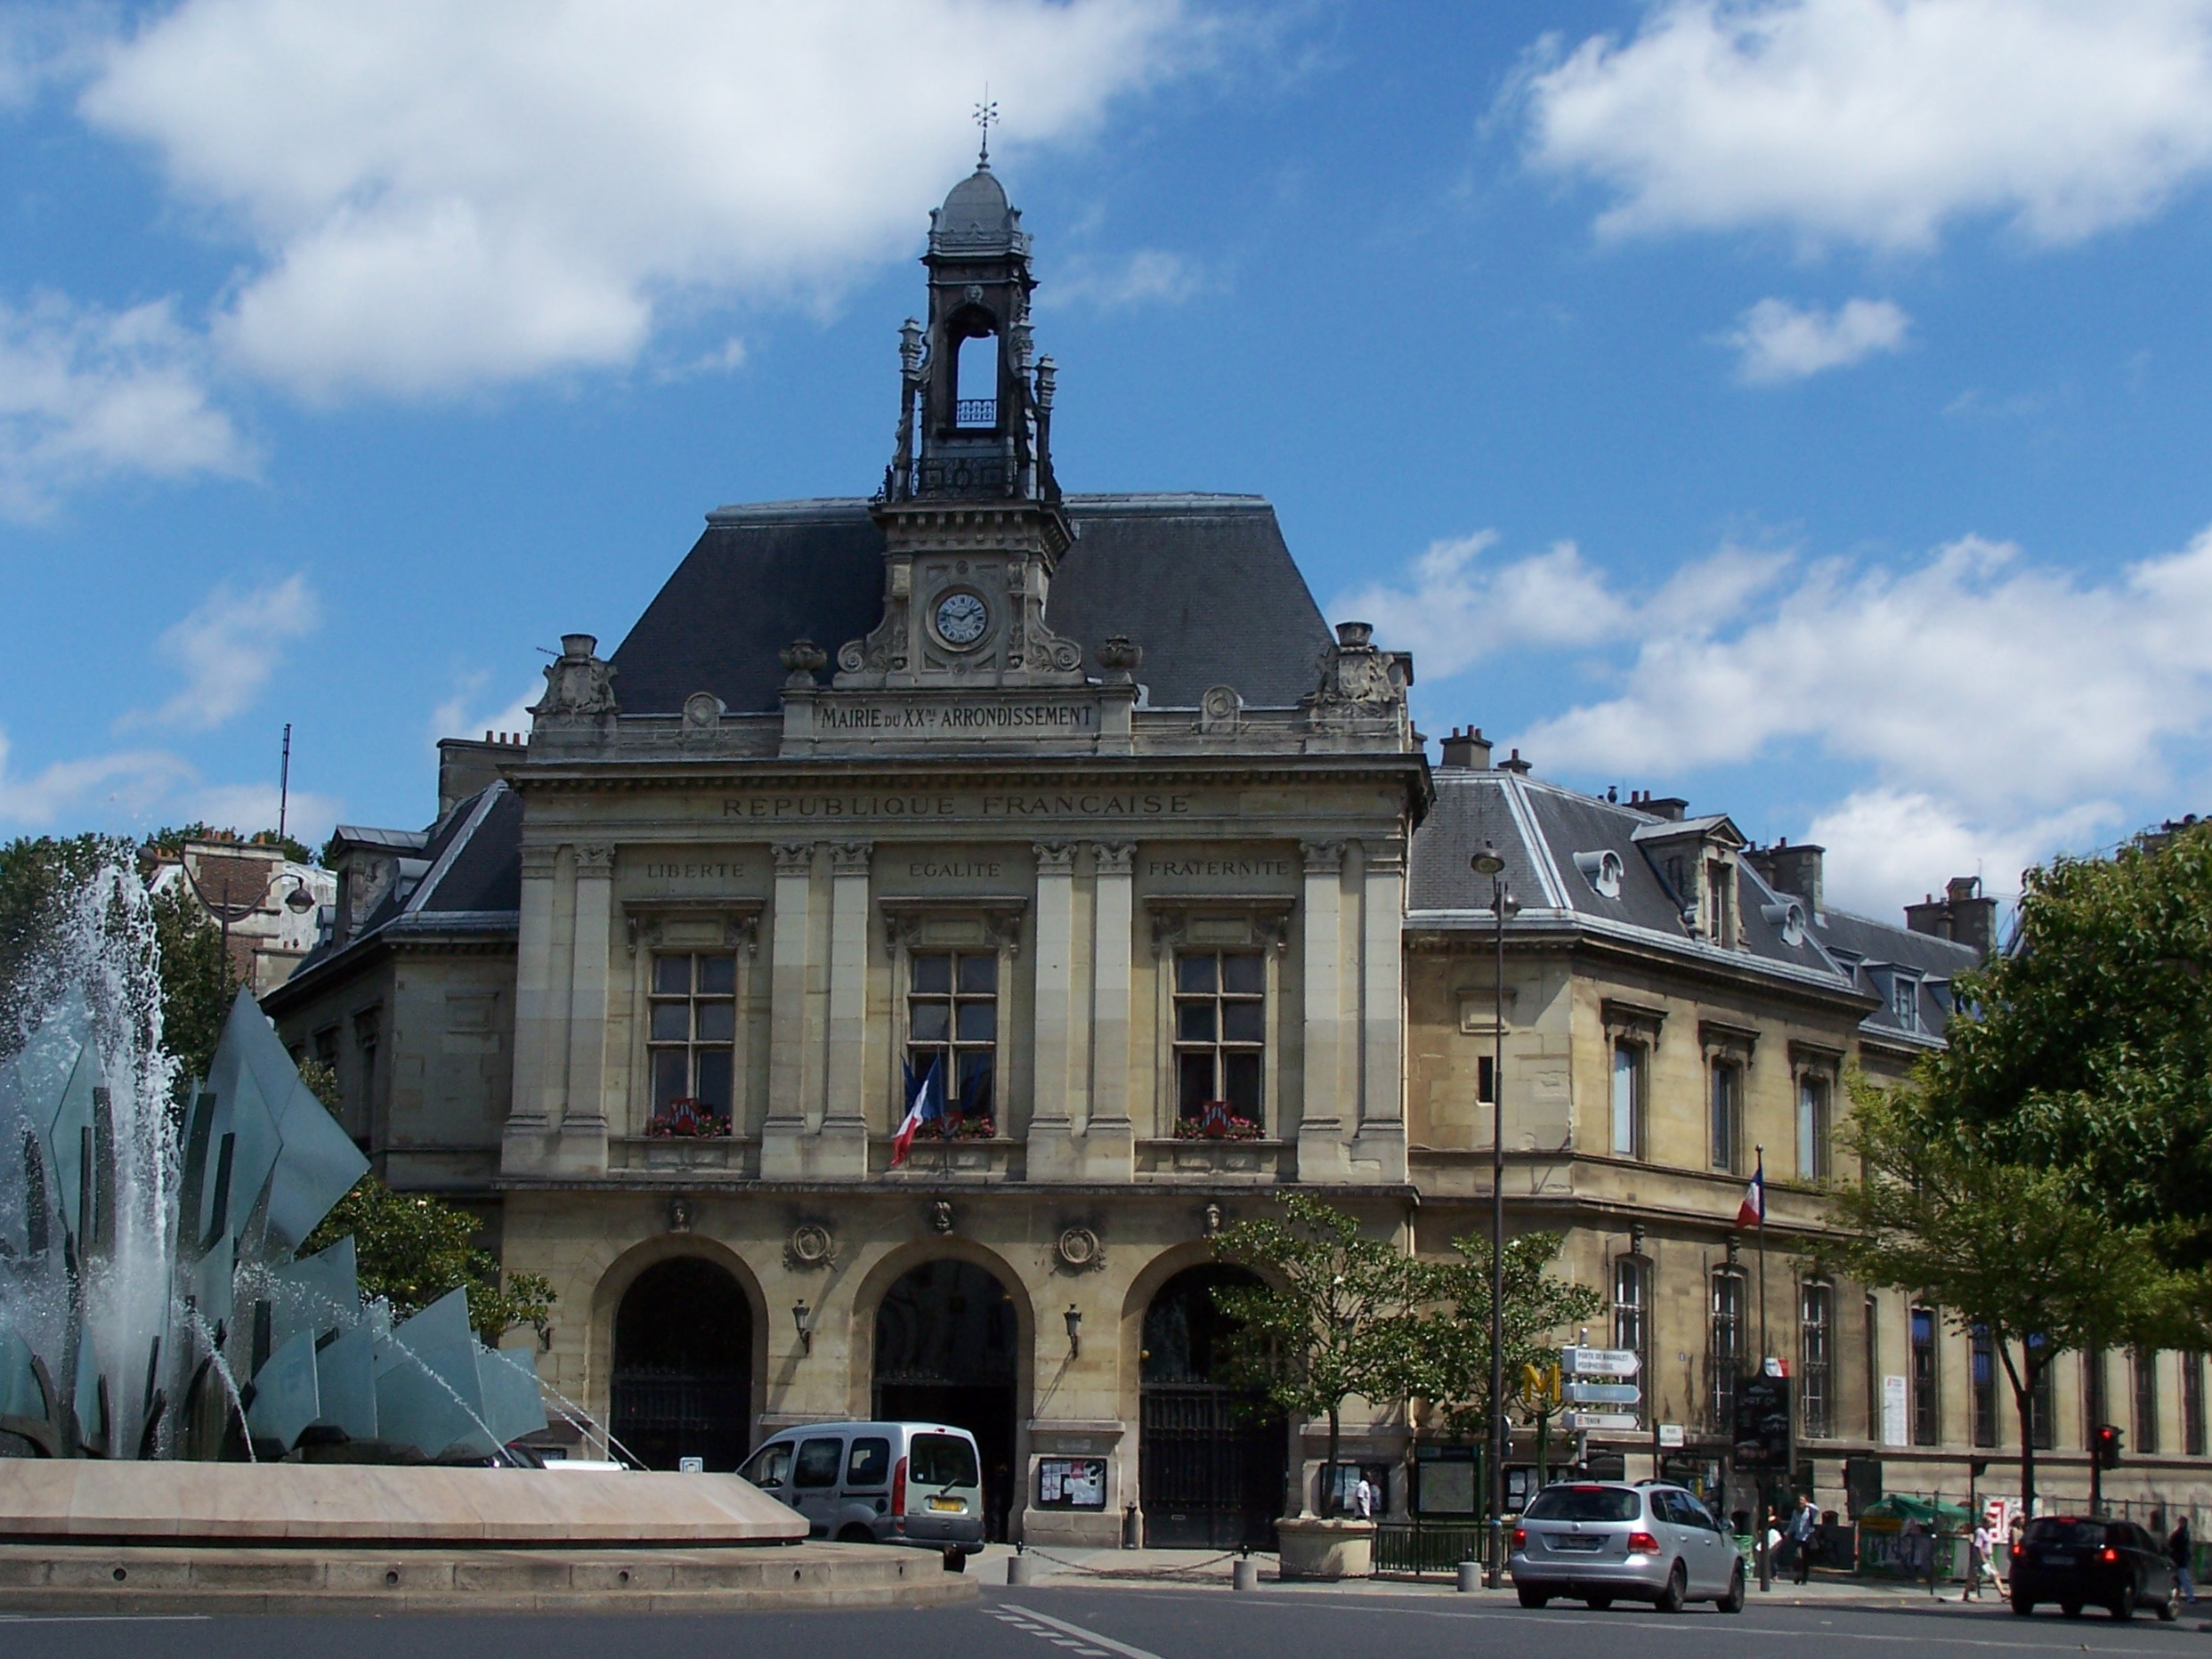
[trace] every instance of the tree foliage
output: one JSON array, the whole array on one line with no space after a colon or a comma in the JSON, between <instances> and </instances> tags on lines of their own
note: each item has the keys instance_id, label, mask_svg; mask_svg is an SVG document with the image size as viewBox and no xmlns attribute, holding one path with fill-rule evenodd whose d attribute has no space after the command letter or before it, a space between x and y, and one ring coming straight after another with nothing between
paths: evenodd
<instances>
[{"instance_id":1,"label":"tree foliage","mask_svg":"<svg viewBox=\"0 0 2212 1659\"><path fill-rule=\"evenodd\" d=\"M199 820L180 826L166 826L151 833L142 845L142 856L159 855L170 859L180 858L186 841L236 841L248 846L277 847L288 860L305 865L318 862L318 855L296 838L266 828L244 836L234 829L215 828Z\"/></svg>"},{"instance_id":2,"label":"tree foliage","mask_svg":"<svg viewBox=\"0 0 2212 1659\"><path fill-rule=\"evenodd\" d=\"M225 952L222 931L182 887L154 895L151 909L158 947L162 996L164 1045L180 1062L180 1087L207 1074L222 1029L241 980Z\"/></svg>"},{"instance_id":3,"label":"tree foliage","mask_svg":"<svg viewBox=\"0 0 2212 1659\"><path fill-rule=\"evenodd\" d=\"M1490 1240L1475 1234L1453 1241L1460 1260L1421 1265L1423 1311L1415 1323L1401 1357L1398 1392L1426 1402L1448 1432L1465 1436L1487 1431L1490 1423ZM1605 1304L1596 1289L1558 1277L1553 1270L1564 1241L1558 1233L1533 1232L1507 1240L1503 1256L1502 1329L1508 1408L1524 1365L1549 1364L1563 1332L1596 1318Z\"/></svg>"},{"instance_id":4,"label":"tree foliage","mask_svg":"<svg viewBox=\"0 0 2212 1659\"><path fill-rule=\"evenodd\" d=\"M1840 1137L1861 1161L1862 1177L1831 1188L1830 1214L1847 1236L1835 1250L1840 1266L1867 1283L1927 1296L1962 1331L1987 1331L2004 1365L2019 1420L2023 1501L2033 1503L2035 1483L2032 1404L2038 1379L2060 1352L2172 1340L2187 1283L2160 1264L2150 1227L2122 1226L2083 1195L2071 1171L2030 1165L2005 1156L2001 1138L1946 1110L1949 1102L1914 1088L1884 1090L1856 1076L1851 1081L1855 1111Z\"/></svg>"}]
</instances>

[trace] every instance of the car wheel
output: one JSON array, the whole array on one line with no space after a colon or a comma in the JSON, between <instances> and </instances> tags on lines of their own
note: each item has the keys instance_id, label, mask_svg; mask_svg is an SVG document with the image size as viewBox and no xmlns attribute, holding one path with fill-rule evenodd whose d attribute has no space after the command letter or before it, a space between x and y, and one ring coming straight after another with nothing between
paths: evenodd
<instances>
[{"instance_id":1,"label":"car wheel","mask_svg":"<svg viewBox=\"0 0 2212 1659\"><path fill-rule=\"evenodd\" d=\"M1584 1598L1587 1607L1594 1611L1604 1611L1609 1609L1613 1603L1613 1598L1608 1595L1594 1595Z\"/></svg>"},{"instance_id":2,"label":"car wheel","mask_svg":"<svg viewBox=\"0 0 2212 1659\"><path fill-rule=\"evenodd\" d=\"M855 1524L849 1525L839 1531L836 1536L836 1542L842 1543L872 1543L876 1542L873 1533L868 1527Z\"/></svg>"},{"instance_id":3,"label":"car wheel","mask_svg":"<svg viewBox=\"0 0 2212 1659\"><path fill-rule=\"evenodd\" d=\"M2136 1609L2136 1593L2133 1583L2123 1586L2109 1606L2110 1614L2113 1620L2126 1622L2133 1619Z\"/></svg>"},{"instance_id":4,"label":"car wheel","mask_svg":"<svg viewBox=\"0 0 2212 1659\"><path fill-rule=\"evenodd\" d=\"M2013 1612L2017 1615L2025 1617L2032 1615L2036 1604L2032 1599L2022 1595L2015 1595L2010 1598L2010 1605Z\"/></svg>"},{"instance_id":5,"label":"car wheel","mask_svg":"<svg viewBox=\"0 0 2212 1659\"><path fill-rule=\"evenodd\" d=\"M1677 1614L1682 1611L1687 1599L1687 1574L1685 1566L1679 1559L1673 1565L1664 1590L1655 1603L1656 1610L1666 1614Z\"/></svg>"},{"instance_id":6,"label":"car wheel","mask_svg":"<svg viewBox=\"0 0 2212 1659\"><path fill-rule=\"evenodd\" d=\"M1546 1606L1551 1598L1548 1594L1533 1587L1518 1587L1518 1595L1520 1605L1526 1608L1541 1609Z\"/></svg>"},{"instance_id":7,"label":"car wheel","mask_svg":"<svg viewBox=\"0 0 2212 1659\"><path fill-rule=\"evenodd\" d=\"M1716 1603L1717 1610L1724 1614L1740 1614L1745 1607L1746 1597L1746 1584L1742 1566L1739 1562L1732 1573L1728 1590Z\"/></svg>"},{"instance_id":8,"label":"car wheel","mask_svg":"<svg viewBox=\"0 0 2212 1659\"><path fill-rule=\"evenodd\" d=\"M2158 1605L2157 1615L2160 1622L2172 1623L2177 1620L2181 1606L2180 1593L2177 1585L2170 1587L2167 1598Z\"/></svg>"},{"instance_id":9,"label":"car wheel","mask_svg":"<svg viewBox=\"0 0 2212 1659\"><path fill-rule=\"evenodd\" d=\"M2073 1601L2061 1601L2060 1606L2062 1613L2066 1618L2079 1618L2082 1614L2084 1604L2077 1599Z\"/></svg>"}]
</instances>

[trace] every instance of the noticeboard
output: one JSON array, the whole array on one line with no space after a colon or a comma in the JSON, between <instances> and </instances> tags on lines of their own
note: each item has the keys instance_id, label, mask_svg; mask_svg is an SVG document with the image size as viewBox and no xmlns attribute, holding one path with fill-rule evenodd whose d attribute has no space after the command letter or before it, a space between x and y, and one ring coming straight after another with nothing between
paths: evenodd
<instances>
[{"instance_id":1,"label":"noticeboard","mask_svg":"<svg viewBox=\"0 0 2212 1659\"><path fill-rule=\"evenodd\" d=\"M1046 1457L1039 1459L1037 1473L1038 1489L1037 1506L1041 1509L1105 1509L1107 1461L1103 1458L1065 1457Z\"/></svg>"},{"instance_id":2,"label":"noticeboard","mask_svg":"<svg viewBox=\"0 0 2212 1659\"><path fill-rule=\"evenodd\" d=\"M1763 1375L1746 1377L1738 1383L1733 1459L1737 1470L1747 1472L1787 1472L1791 1466L1791 1416L1788 1378Z\"/></svg>"}]
</instances>

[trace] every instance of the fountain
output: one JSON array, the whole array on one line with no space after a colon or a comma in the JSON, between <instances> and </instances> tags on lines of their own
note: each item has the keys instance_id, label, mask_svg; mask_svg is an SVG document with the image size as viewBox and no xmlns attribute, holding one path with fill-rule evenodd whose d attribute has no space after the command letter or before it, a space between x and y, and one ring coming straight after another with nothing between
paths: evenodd
<instances>
[{"instance_id":1,"label":"fountain","mask_svg":"<svg viewBox=\"0 0 2212 1659\"><path fill-rule=\"evenodd\" d=\"M303 1258L302 1246L369 1165L296 1069L249 993L238 993L206 1077L182 1086L162 1048L158 964L146 894L128 863L100 869L10 985L0 1041L0 1606L29 1609L226 1607L691 1607L940 1600L974 1590L908 1552L806 1543L806 1522L733 1474L575 1473L510 1466L503 1448L547 1422L533 1351L487 1348L471 1331L463 1288L396 1323L386 1303L361 1297L351 1237Z\"/></svg>"}]
</instances>

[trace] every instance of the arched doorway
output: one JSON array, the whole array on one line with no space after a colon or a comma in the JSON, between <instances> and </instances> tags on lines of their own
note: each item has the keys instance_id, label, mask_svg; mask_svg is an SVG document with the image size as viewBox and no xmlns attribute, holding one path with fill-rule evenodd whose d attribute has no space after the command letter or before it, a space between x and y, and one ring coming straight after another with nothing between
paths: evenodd
<instances>
[{"instance_id":1,"label":"arched doorway","mask_svg":"<svg viewBox=\"0 0 2212 1659\"><path fill-rule=\"evenodd\" d=\"M1003 1285L988 1270L967 1262L943 1258L916 1267L893 1284L878 1307L875 1339L874 1413L880 1420L935 1421L965 1428L975 1436L982 1457L988 1537L1003 1542L1014 1498L1018 1326L1015 1305Z\"/></svg>"},{"instance_id":2,"label":"arched doorway","mask_svg":"<svg viewBox=\"0 0 2212 1659\"><path fill-rule=\"evenodd\" d=\"M701 1457L708 1471L733 1471L742 1461L750 1445L752 1317L744 1292L728 1272L703 1257L685 1256L660 1262L641 1273L626 1291L615 1314L609 1425L615 1437L650 1469L677 1469L685 1457Z\"/></svg>"},{"instance_id":3,"label":"arched doorway","mask_svg":"<svg viewBox=\"0 0 2212 1659\"><path fill-rule=\"evenodd\" d=\"M1250 1274L1233 1267L1205 1265L1179 1272L1156 1292L1145 1315L1140 1372L1139 1488L1147 1547L1273 1548L1274 1525L1283 1508L1287 1478L1287 1422L1260 1395L1236 1388L1226 1380L1224 1344L1234 1328L1212 1299L1216 1287L1258 1283Z\"/></svg>"}]
</instances>

